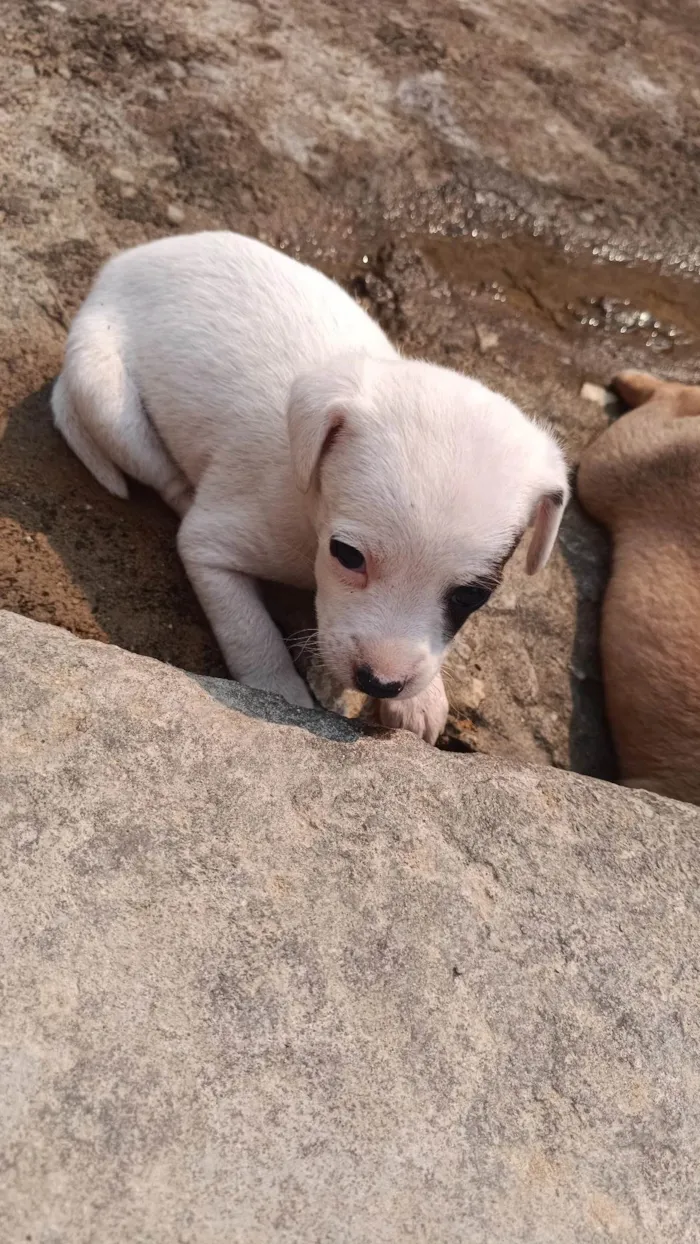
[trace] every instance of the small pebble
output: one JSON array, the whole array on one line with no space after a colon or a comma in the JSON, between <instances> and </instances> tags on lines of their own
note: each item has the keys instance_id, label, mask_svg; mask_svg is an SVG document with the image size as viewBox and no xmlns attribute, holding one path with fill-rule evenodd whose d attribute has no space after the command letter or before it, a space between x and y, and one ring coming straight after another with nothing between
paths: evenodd
<instances>
[{"instance_id":1,"label":"small pebble","mask_svg":"<svg viewBox=\"0 0 700 1244\"><path fill-rule=\"evenodd\" d=\"M66 81L70 80L72 76L70 68L66 65L60 65L57 70L58 75Z\"/></svg>"},{"instance_id":2,"label":"small pebble","mask_svg":"<svg viewBox=\"0 0 700 1244\"><path fill-rule=\"evenodd\" d=\"M475 331L480 351L484 354L498 346L499 342L499 338L498 334L491 330L486 325L476 324Z\"/></svg>"},{"instance_id":3,"label":"small pebble","mask_svg":"<svg viewBox=\"0 0 700 1244\"><path fill-rule=\"evenodd\" d=\"M580 392L581 398L596 404L604 409L613 409L617 407L617 398L613 392L602 386L588 382L585 382L582 386Z\"/></svg>"},{"instance_id":4,"label":"small pebble","mask_svg":"<svg viewBox=\"0 0 700 1244\"><path fill-rule=\"evenodd\" d=\"M135 182L135 175L129 170L119 166L115 166L110 171L110 176L117 181L124 184L129 184Z\"/></svg>"},{"instance_id":5,"label":"small pebble","mask_svg":"<svg viewBox=\"0 0 700 1244\"><path fill-rule=\"evenodd\" d=\"M183 65L176 61L172 60L168 60L166 63L166 67L171 77L176 80L180 81L187 77L187 71Z\"/></svg>"},{"instance_id":6,"label":"small pebble","mask_svg":"<svg viewBox=\"0 0 700 1244\"><path fill-rule=\"evenodd\" d=\"M125 199L131 199L135 198L137 194L137 190L135 186L131 184L123 184L120 188L121 197Z\"/></svg>"},{"instance_id":7,"label":"small pebble","mask_svg":"<svg viewBox=\"0 0 700 1244\"><path fill-rule=\"evenodd\" d=\"M470 683L461 687L458 694L456 704L456 709L460 714L477 712L486 697L486 691L484 683L480 678L473 678Z\"/></svg>"},{"instance_id":8,"label":"small pebble","mask_svg":"<svg viewBox=\"0 0 700 1244\"><path fill-rule=\"evenodd\" d=\"M218 83L226 81L229 75L226 70L220 66L205 63L191 62L189 67L192 75L209 81L213 83Z\"/></svg>"},{"instance_id":9,"label":"small pebble","mask_svg":"<svg viewBox=\"0 0 700 1244\"><path fill-rule=\"evenodd\" d=\"M472 681L470 698L473 706L477 710L485 698L486 693L484 684L482 680L475 678Z\"/></svg>"},{"instance_id":10,"label":"small pebble","mask_svg":"<svg viewBox=\"0 0 700 1244\"><path fill-rule=\"evenodd\" d=\"M515 593L511 592L501 592L496 599L496 604L500 610L511 612L515 610L517 605L517 597Z\"/></svg>"},{"instance_id":11,"label":"small pebble","mask_svg":"<svg viewBox=\"0 0 700 1244\"><path fill-rule=\"evenodd\" d=\"M176 226L184 222L185 215L183 208L177 204L172 203L168 205L166 213L168 221Z\"/></svg>"}]
</instances>

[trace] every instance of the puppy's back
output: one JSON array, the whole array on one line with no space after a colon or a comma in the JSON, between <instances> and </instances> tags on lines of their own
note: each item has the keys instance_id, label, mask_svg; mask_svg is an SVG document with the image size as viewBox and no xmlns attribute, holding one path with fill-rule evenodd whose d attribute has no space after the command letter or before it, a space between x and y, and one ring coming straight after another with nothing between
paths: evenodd
<instances>
[{"instance_id":1,"label":"puppy's back","mask_svg":"<svg viewBox=\"0 0 700 1244\"><path fill-rule=\"evenodd\" d=\"M338 285L323 274L251 238L225 231L162 239L119 254L102 269L70 332L73 342L96 329L117 339L121 365L134 385L153 425L192 481L198 481L210 460L235 440L245 457L252 442L264 435L267 452L280 461L287 455L285 408L294 376L344 350L392 357L396 354L381 329Z\"/></svg>"},{"instance_id":2,"label":"puppy's back","mask_svg":"<svg viewBox=\"0 0 700 1244\"><path fill-rule=\"evenodd\" d=\"M155 344L164 365L194 364L210 384L223 383L230 389L233 360L238 364L238 380L260 376L260 367L268 382L322 362L331 354L354 349L386 355L395 354L384 333L339 285L322 273L254 239L230 232L212 232L157 240L118 255L103 267L85 306L108 303L121 316L131 355L148 374Z\"/></svg>"}]
</instances>

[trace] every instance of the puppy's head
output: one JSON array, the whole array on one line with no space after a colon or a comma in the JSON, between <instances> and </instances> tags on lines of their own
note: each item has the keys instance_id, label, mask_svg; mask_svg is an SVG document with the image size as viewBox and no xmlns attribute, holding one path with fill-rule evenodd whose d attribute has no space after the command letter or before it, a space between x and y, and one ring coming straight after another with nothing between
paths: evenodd
<instances>
[{"instance_id":1,"label":"puppy's head","mask_svg":"<svg viewBox=\"0 0 700 1244\"><path fill-rule=\"evenodd\" d=\"M460 374L420 362L353 356L297 378L287 408L292 462L298 488L307 494L317 530L316 601L321 655L339 681L376 697L408 697L418 694L437 674L446 648L469 615L485 604L500 579L502 568L526 527L533 525L527 556L527 570L533 574L548 560L568 497L566 464L556 441L507 400Z\"/></svg>"}]
</instances>

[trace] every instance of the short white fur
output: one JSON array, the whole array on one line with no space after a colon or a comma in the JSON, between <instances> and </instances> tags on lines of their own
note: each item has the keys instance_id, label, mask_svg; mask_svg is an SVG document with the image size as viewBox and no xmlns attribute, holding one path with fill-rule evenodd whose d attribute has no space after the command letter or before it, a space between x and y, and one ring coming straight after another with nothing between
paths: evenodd
<instances>
[{"instance_id":1,"label":"short white fur","mask_svg":"<svg viewBox=\"0 0 700 1244\"><path fill-rule=\"evenodd\" d=\"M526 563L530 573L540 568L551 553L568 494L565 458L553 437L504 398L459 373L400 357L378 326L341 288L317 271L248 237L221 232L160 240L126 252L106 264L70 329L63 370L51 397L55 422L77 455L110 492L127 497L126 475L156 489L181 518L179 552L235 678L304 706L313 701L259 595L258 579L316 588L320 651L331 673L350 687L360 666L369 667L381 682L403 684L399 697L380 700L380 717L387 725L407 727L433 743L444 726L448 706L439 670L449 642L445 629L445 596L452 588L490 577L528 525L534 524ZM363 552L367 573L345 571L329 550L333 537Z\"/></svg>"}]
</instances>

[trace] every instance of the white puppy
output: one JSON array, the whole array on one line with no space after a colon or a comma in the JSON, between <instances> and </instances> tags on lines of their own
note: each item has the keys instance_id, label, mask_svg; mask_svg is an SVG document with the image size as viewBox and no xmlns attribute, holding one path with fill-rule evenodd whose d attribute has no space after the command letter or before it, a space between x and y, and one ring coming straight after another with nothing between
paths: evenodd
<instances>
[{"instance_id":1,"label":"white puppy","mask_svg":"<svg viewBox=\"0 0 700 1244\"><path fill-rule=\"evenodd\" d=\"M447 703L439 668L447 647L464 620L487 600L511 551L528 525L534 524L526 565L532 573L545 563L555 540L568 492L565 459L553 438L510 403L470 378L420 361L403 361L378 326L337 285L318 272L250 238L223 232L165 239L125 252L106 265L71 327L63 371L53 390L52 405L56 424L78 456L109 491L127 497L126 474L155 489L181 515L178 549L233 675L246 684L279 694L296 705L311 705L311 698L260 598L257 578L316 589L319 647L324 662L339 681L380 699L383 724L410 729L434 743L446 721Z\"/></svg>"}]
</instances>

